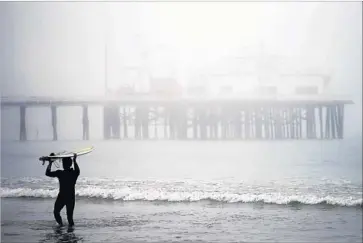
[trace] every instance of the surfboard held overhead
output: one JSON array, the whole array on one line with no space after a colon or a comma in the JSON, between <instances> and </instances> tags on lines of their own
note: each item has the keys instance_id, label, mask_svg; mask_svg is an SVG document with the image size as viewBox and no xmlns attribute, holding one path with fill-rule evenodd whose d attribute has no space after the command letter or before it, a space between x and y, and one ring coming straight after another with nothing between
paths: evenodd
<instances>
[{"instance_id":1,"label":"surfboard held overhead","mask_svg":"<svg viewBox=\"0 0 363 243\"><path fill-rule=\"evenodd\" d=\"M92 146L90 147L84 148L76 151L66 152L59 153L51 156L50 155L46 156L43 156L38 159L42 161L46 160L55 159L60 159L69 157L73 157L75 153L77 156L81 156L89 153L93 151L94 149L94 147Z\"/></svg>"}]
</instances>

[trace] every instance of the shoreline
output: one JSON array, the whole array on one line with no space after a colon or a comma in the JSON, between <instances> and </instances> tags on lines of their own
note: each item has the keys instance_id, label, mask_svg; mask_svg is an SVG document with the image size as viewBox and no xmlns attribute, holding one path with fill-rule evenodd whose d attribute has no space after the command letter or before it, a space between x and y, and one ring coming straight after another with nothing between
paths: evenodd
<instances>
[{"instance_id":1,"label":"shoreline","mask_svg":"<svg viewBox=\"0 0 363 243\"><path fill-rule=\"evenodd\" d=\"M52 213L54 203L53 199L33 200L2 200L2 210L6 210L2 216L2 238L4 242L52 242L69 237L67 242L74 242L78 239L82 242L194 242L224 242L257 241L288 241L295 242L299 241L342 242L355 242L360 240L362 236L362 210L358 210L343 208L327 209L323 210L315 207L290 208L277 206L231 205L204 205L199 203L183 204L152 204L143 202L135 203L127 203L97 202L82 200L77 202L74 215L75 225L73 232L65 232L68 226L64 208L61 213L65 226L62 231L57 233L57 226Z\"/></svg>"}]
</instances>

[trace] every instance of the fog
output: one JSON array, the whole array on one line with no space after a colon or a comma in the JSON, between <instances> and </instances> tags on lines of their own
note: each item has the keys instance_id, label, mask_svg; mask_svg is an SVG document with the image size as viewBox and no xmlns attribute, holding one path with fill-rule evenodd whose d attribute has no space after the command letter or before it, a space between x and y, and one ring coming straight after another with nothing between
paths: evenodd
<instances>
[{"instance_id":1,"label":"fog","mask_svg":"<svg viewBox=\"0 0 363 243\"><path fill-rule=\"evenodd\" d=\"M141 2L1 2L0 7L0 75L2 96L68 96L103 95L106 75L108 88L115 88L125 84L135 85L139 91L148 91L148 77L173 77L184 87L193 84L203 84L214 89L220 85L228 82L238 90L247 85L246 76L232 74L231 66L241 71L264 52L270 58L266 68L257 70L256 76L276 75L281 69L293 71L297 68L325 73L332 77L326 92L330 94L345 95L354 101L355 105L349 105L346 110L345 132L346 136L361 136L362 68L362 10L360 2L230 2L226 3L206 2ZM33 108L29 110L27 119L30 137L50 137L50 110ZM81 117L80 108L61 108L59 114L60 133L68 137L80 137ZM18 135L18 110L14 109L2 108L2 139L15 139ZM96 107L90 114L93 127L100 127L91 132L96 138L101 136L101 118ZM231 73L229 80L214 78L217 73ZM131 67L141 67L139 73L130 72Z\"/></svg>"}]
</instances>

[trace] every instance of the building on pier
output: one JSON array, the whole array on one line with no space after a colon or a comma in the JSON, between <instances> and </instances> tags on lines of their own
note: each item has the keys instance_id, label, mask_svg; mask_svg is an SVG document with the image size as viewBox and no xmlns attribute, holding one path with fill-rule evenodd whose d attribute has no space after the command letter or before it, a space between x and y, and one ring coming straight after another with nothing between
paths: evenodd
<instances>
[{"instance_id":1,"label":"building on pier","mask_svg":"<svg viewBox=\"0 0 363 243\"><path fill-rule=\"evenodd\" d=\"M45 106L51 109L53 136L53 140L58 140L57 119L57 108L61 106L81 106L82 110L83 139L90 139L89 114L88 110L90 106L103 106L103 139L171 139L266 140L297 139L342 139L344 135L344 111L345 105L353 103L350 99L327 95L326 90L330 80L329 75L323 74L313 70L288 69L274 73L272 68L277 62L273 58L271 66L265 59L254 65L247 65L245 57L234 57L235 63L227 63L221 68L219 63L214 67L210 67L211 74L196 74L197 78L184 90L174 78L157 78L146 75L146 71L137 66L126 68L130 73L137 73L136 78L142 80L149 79L149 88L147 92L139 87L132 86L122 87L99 97L2 97L2 107L11 106L20 108L20 119L19 140L27 140L26 117L26 108L30 106ZM259 75L261 70L266 71L267 75ZM243 83L239 87L235 84ZM206 85L207 80L210 85Z\"/></svg>"}]
</instances>

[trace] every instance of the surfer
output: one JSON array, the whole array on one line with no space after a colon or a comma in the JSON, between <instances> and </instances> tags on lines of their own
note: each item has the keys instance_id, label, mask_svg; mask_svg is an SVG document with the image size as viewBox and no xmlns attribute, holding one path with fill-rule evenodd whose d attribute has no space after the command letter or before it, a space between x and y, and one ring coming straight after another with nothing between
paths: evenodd
<instances>
[{"instance_id":1,"label":"surfer","mask_svg":"<svg viewBox=\"0 0 363 243\"><path fill-rule=\"evenodd\" d=\"M49 177L57 177L59 181L59 191L54 207L54 216L57 223L61 226L63 225L62 220L60 213L64 206L66 206L67 215L67 219L70 226L74 226L73 215L75 204L75 185L77 180L80 173L80 170L76 160L78 154L74 154L73 159L74 169L71 168L72 164L72 157L67 157L62 159L63 168L64 170L51 171L51 166L54 160L48 160L49 162L46 171L45 175Z\"/></svg>"}]
</instances>

